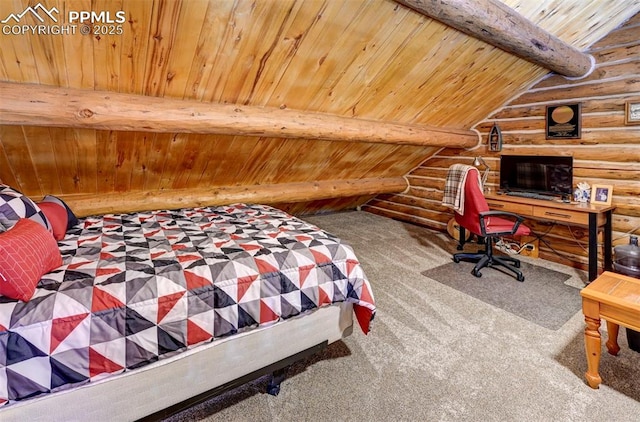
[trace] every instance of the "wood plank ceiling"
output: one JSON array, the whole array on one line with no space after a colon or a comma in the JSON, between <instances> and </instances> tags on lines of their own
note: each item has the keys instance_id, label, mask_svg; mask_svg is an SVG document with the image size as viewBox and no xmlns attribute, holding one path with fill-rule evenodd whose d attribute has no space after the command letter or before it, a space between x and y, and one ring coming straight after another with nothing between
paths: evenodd
<instances>
[{"instance_id":1,"label":"wood plank ceiling","mask_svg":"<svg viewBox=\"0 0 640 422\"><path fill-rule=\"evenodd\" d=\"M50 11L54 6L63 25L71 11L108 12L113 19L121 9L127 16L119 34L50 34L14 33L3 28L13 22L5 21L0 38L0 81L194 101L206 104L272 108L407 125L421 125L442 128L441 140L470 128L549 71L484 43L391 0L181 0L171 1L74 0L0 1L0 21L39 3ZM129 209L131 201L147 199L154 192L183 194L205 190L246 191L264 185L279 185L310 192L295 196L296 201L351 195L358 199L338 205L351 206L371 196L370 190L345 189L361 180L396 181L440 149L442 145L423 146L268 136L225 134L197 134L171 130L149 133L145 131L9 124L0 120L0 179L36 198L51 193L67 198L110 197L111 208L85 206L84 212ZM640 0L543 0L539 1L507 0L506 4L547 31L582 51L640 10ZM314 194L318 182L327 182L323 196ZM274 194L272 202L284 201L293 196ZM25 14L23 23L38 25L34 17ZM96 30L109 30L109 25L97 25ZM216 202L215 193L210 193L207 201Z\"/></svg>"}]
</instances>

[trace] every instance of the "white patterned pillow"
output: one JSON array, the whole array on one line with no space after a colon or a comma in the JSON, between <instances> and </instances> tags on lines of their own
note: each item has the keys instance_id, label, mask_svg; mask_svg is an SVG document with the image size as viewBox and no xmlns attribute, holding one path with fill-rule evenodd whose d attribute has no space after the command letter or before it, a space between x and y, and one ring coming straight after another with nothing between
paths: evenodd
<instances>
[{"instance_id":1,"label":"white patterned pillow","mask_svg":"<svg viewBox=\"0 0 640 422\"><path fill-rule=\"evenodd\" d=\"M51 233L52 230L51 225L42 211L32 200L7 185L0 185L0 226L7 230L14 226L20 218L28 218L40 224Z\"/></svg>"}]
</instances>

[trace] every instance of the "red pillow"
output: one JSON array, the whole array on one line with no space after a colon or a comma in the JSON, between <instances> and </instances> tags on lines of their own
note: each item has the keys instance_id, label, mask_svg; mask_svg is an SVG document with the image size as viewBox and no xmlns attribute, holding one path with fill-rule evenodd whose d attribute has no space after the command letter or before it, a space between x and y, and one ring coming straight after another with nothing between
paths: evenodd
<instances>
[{"instance_id":1,"label":"red pillow","mask_svg":"<svg viewBox=\"0 0 640 422\"><path fill-rule=\"evenodd\" d=\"M62 240L65 236L67 228L68 218L67 212L65 208L53 202L41 202L37 204L49 221L53 229L53 235L56 240Z\"/></svg>"},{"instance_id":2,"label":"red pillow","mask_svg":"<svg viewBox=\"0 0 640 422\"><path fill-rule=\"evenodd\" d=\"M9 230L0 234L0 295L26 302L30 300L34 293L39 281L44 274L62 265L62 261L60 251L54 238L42 225L30 219L22 218Z\"/></svg>"}]
</instances>

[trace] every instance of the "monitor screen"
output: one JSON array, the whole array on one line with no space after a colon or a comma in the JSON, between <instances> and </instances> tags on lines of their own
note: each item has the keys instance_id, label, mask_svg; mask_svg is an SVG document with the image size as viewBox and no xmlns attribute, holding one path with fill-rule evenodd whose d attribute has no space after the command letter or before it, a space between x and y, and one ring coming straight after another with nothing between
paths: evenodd
<instances>
[{"instance_id":1,"label":"monitor screen","mask_svg":"<svg viewBox=\"0 0 640 422\"><path fill-rule=\"evenodd\" d=\"M567 156L537 156L503 155L500 162L500 189L507 191L522 191L558 195L571 195L573 190L573 157Z\"/></svg>"}]
</instances>

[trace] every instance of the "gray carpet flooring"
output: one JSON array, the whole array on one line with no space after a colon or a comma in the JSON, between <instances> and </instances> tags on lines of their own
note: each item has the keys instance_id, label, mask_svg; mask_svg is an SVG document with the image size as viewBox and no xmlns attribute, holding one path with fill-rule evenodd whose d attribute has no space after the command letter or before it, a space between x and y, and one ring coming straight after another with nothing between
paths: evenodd
<instances>
[{"instance_id":1,"label":"gray carpet flooring","mask_svg":"<svg viewBox=\"0 0 640 422\"><path fill-rule=\"evenodd\" d=\"M267 381L265 377L173 416L166 421L526 421L640 421L640 354L628 349L623 329L619 339L622 350L617 358L603 352L599 370L604 382L598 390L590 389L583 380L586 367L583 343L583 319L580 309L557 329L549 329L425 276L420 273L451 262L456 243L444 234L363 212L349 212L304 218L339 236L353 246L371 282L378 308L372 331L367 337L356 329L353 335L331 345L323 352L291 368L278 396L263 394ZM584 272L546 261L523 257L523 261L561 272L569 276L564 283L579 292L586 278Z\"/></svg>"},{"instance_id":2,"label":"gray carpet flooring","mask_svg":"<svg viewBox=\"0 0 640 422\"><path fill-rule=\"evenodd\" d=\"M482 278L478 278L470 273L476 264L462 261L458 263L452 262L422 272L422 274L441 283L542 326L551 329L556 330L563 326L581 307L581 297L577 288L564 284L571 276L565 273L546 268L526 262L521 262L520 269L525 276L526 282L517 282L514 275L499 267L481 269ZM483 249L476 245L475 249Z\"/></svg>"}]
</instances>

